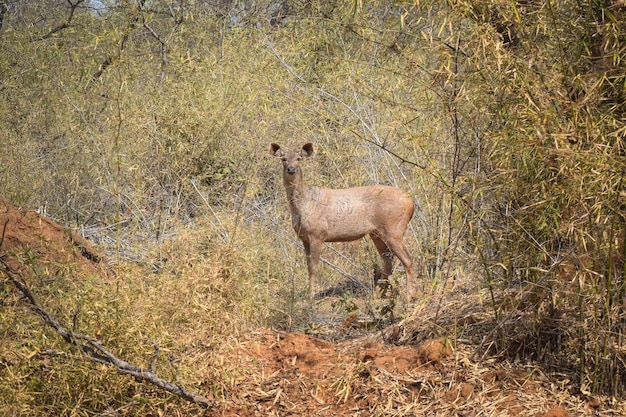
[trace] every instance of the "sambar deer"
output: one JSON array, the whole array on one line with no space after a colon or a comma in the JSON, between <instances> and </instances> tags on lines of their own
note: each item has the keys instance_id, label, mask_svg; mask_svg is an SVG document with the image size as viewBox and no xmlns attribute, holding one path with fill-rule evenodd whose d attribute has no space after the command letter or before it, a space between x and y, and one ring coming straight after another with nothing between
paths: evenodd
<instances>
[{"instance_id":1,"label":"sambar deer","mask_svg":"<svg viewBox=\"0 0 626 417\"><path fill-rule=\"evenodd\" d=\"M410 302L414 296L413 278L413 261L403 242L403 237L414 210L413 201L407 193L395 187L378 185L366 186L335 190L305 185L300 164L303 159L311 157L314 152L312 143L305 144L300 151L283 151L279 145L272 143L269 150L270 154L281 159L283 167L283 180L292 217L292 225L297 235L302 241L305 249L309 278L309 296L312 297L312 283L320 258L320 251L324 242L345 242L358 240L366 235L370 236L383 261L382 280L386 280L392 271L392 262L394 253L398 257L405 267L407 283L407 295Z\"/></svg>"}]
</instances>

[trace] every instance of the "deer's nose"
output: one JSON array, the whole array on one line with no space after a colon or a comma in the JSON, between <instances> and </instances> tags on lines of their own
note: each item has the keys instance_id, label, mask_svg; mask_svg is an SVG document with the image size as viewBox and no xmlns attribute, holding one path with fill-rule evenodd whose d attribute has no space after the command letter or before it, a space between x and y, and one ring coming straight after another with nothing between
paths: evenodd
<instances>
[{"instance_id":1,"label":"deer's nose","mask_svg":"<svg viewBox=\"0 0 626 417\"><path fill-rule=\"evenodd\" d=\"M296 170L295 167L291 166L286 168L286 172L289 174L295 174Z\"/></svg>"}]
</instances>

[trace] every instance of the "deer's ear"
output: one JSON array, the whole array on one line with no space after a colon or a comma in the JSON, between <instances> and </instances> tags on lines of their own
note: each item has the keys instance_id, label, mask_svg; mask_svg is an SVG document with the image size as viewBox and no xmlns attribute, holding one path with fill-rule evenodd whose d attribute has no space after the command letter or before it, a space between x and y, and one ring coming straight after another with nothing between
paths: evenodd
<instances>
[{"instance_id":1,"label":"deer's ear","mask_svg":"<svg viewBox=\"0 0 626 417\"><path fill-rule=\"evenodd\" d=\"M302 147L301 154L302 157L309 157L313 156L314 152L313 145L312 143L307 143Z\"/></svg>"},{"instance_id":2,"label":"deer's ear","mask_svg":"<svg viewBox=\"0 0 626 417\"><path fill-rule=\"evenodd\" d=\"M278 144L274 143L271 143L270 146L269 150L271 155L279 157L282 156L283 152Z\"/></svg>"}]
</instances>

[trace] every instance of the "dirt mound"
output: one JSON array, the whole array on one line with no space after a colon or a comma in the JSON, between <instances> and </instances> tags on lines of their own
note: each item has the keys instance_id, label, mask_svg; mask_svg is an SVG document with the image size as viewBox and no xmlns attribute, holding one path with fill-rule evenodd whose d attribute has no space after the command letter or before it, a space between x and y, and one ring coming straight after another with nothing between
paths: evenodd
<instances>
[{"instance_id":1,"label":"dirt mound","mask_svg":"<svg viewBox=\"0 0 626 417\"><path fill-rule=\"evenodd\" d=\"M597 406L555 388L554 383L535 368L492 362L485 365L471 361L472 352L469 346L453 346L447 339L431 339L418 346L394 346L383 343L372 336L334 344L303 334L263 330L247 336L246 340L238 340L236 345L222 360L231 366L232 385L226 401L214 415L240 416L293 415L342 416L375 415L398 416L467 416L488 415L511 416L568 416L566 409L576 410L572 415L619 415L608 409L603 414Z\"/></svg>"},{"instance_id":2,"label":"dirt mound","mask_svg":"<svg viewBox=\"0 0 626 417\"><path fill-rule=\"evenodd\" d=\"M0 199L0 254L13 254L19 256L7 256L6 261L10 268L24 273L30 260L35 259L39 260L45 268L51 268L46 272L54 274L54 270L65 265L75 265L86 272L95 272L102 259L90 243L81 237L33 211L21 210Z\"/></svg>"}]
</instances>

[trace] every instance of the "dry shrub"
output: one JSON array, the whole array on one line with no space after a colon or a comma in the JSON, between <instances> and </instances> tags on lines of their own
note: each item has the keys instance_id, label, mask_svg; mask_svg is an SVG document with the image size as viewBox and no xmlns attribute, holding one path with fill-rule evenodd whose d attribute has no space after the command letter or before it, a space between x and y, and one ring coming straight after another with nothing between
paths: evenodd
<instances>
[{"instance_id":1,"label":"dry shrub","mask_svg":"<svg viewBox=\"0 0 626 417\"><path fill-rule=\"evenodd\" d=\"M623 394L624 381L623 340L624 294L626 290L623 239L626 228L623 194L624 82L626 73L616 65L623 57L623 51L612 48L623 41L624 28L623 9L596 3L527 5L519 8L503 4L459 2L470 21L485 33L469 41L468 50L472 51L470 62L480 68L470 97L492 117L493 125L485 131L484 146L488 168L477 189L490 195L480 217L472 221L475 232L484 224L489 225L476 239L487 277L502 278L500 289L513 290L515 302L505 296L502 303L493 296L494 315L501 324L494 336L497 345L516 358L531 358L551 369L567 369L575 374L582 389L602 393ZM574 22L567 17L572 13L586 18Z\"/></svg>"},{"instance_id":2,"label":"dry shrub","mask_svg":"<svg viewBox=\"0 0 626 417\"><path fill-rule=\"evenodd\" d=\"M129 263L116 264L107 268L81 256L81 248L69 241L69 234L53 223L31 212L24 217L10 218L3 246L3 261L20 272L21 278L32 290L41 306L74 331L95 337L111 352L130 363L155 370L161 377L183 385L193 391L222 393L227 380L213 355L229 340L250 327L258 327L257 300L258 287L249 282L242 282L238 267L240 254L234 249L216 244L202 232L181 230L179 235L160 248L160 269L155 269L156 263L141 265ZM173 400L155 388L118 374L110 367L91 362L73 346L67 344L24 305L9 280L3 279L1 288L3 297L0 356L3 366L0 376L0 410L7 415L70 415L78 410L116 411L123 415L138 415L150 412L178 415L198 412L198 408L179 399Z\"/></svg>"}]
</instances>

